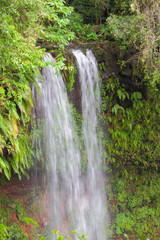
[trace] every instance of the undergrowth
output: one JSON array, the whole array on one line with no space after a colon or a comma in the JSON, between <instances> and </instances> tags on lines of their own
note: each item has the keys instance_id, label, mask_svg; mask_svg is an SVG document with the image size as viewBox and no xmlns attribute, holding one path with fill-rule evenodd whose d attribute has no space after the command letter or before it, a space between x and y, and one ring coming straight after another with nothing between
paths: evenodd
<instances>
[{"instance_id":1,"label":"undergrowth","mask_svg":"<svg viewBox=\"0 0 160 240\"><path fill-rule=\"evenodd\" d=\"M110 191L109 200L111 207L111 211L113 227L113 232L115 236L121 236L125 239L133 239L142 240L151 239L158 240L159 238L158 233L160 229L159 227L160 217L160 204L159 200L160 196L160 177L158 173L152 170L148 171L144 171L140 172L134 168L129 168L128 173L117 171L111 178L111 187Z\"/></svg>"}]
</instances>

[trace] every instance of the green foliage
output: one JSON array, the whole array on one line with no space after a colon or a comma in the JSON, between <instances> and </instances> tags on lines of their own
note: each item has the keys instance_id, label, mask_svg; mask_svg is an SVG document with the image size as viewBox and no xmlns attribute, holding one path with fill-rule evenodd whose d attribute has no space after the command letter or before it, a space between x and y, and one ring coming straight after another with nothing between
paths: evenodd
<instances>
[{"instance_id":1,"label":"green foliage","mask_svg":"<svg viewBox=\"0 0 160 240\"><path fill-rule=\"evenodd\" d=\"M81 38L83 40L88 40L86 41L92 40L96 40L94 41L98 40L98 36L97 35L91 27L91 25L89 24L84 24L82 29L82 33Z\"/></svg>"},{"instance_id":2,"label":"green foliage","mask_svg":"<svg viewBox=\"0 0 160 240\"><path fill-rule=\"evenodd\" d=\"M72 32L73 31L75 33L76 37L76 39L78 39L82 41L98 40L98 36L92 27L90 23L87 24L83 24L83 20L82 15L81 15L78 13L73 12L71 16L69 18L70 21L69 26Z\"/></svg>"},{"instance_id":3,"label":"green foliage","mask_svg":"<svg viewBox=\"0 0 160 240\"><path fill-rule=\"evenodd\" d=\"M75 77L77 72L76 65L75 67L72 51L70 54L70 52L66 54L65 68L64 68L62 72L64 81L66 82L67 87L67 91L69 92L73 90L73 86L75 81Z\"/></svg>"},{"instance_id":4,"label":"green foliage","mask_svg":"<svg viewBox=\"0 0 160 240\"><path fill-rule=\"evenodd\" d=\"M72 12L72 13L69 17L70 23L69 21L69 26L72 31L75 32L76 36L80 36L83 25L83 18L81 14L76 12Z\"/></svg>"},{"instance_id":5,"label":"green foliage","mask_svg":"<svg viewBox=\"0 0 160 240\"><path fill-rule=\"evenodd\" d=\"M24 210L22 205L19 201L15 200L9 200L5 197L1 197L0 200L0 240L15 240L13 239L19 240L23 240L21 239L27 240L28 238L27 234L25 234L24 235L22 226L20 224L21 221L24 221L24 217L25 215ZM15 212L19 220L19 224L18 222L16 223L11 221L11 217Z\"/></svg>"},{"instance_id":6,"label":"green foliage","mask_svg":"<svg viewBox=\"0 0 160 240\"><path fill-rule=\"evenodd\" d=\"M149 85L153 85L156 89L156 84L160 82L160 78L158 73L160 69L159 52L159 43L160 45L159 37L160 19L159 21L160 9L160 2L155 0L151 1L147 1L144 5L143 1L134 0L130 6L130 12L127 16L123 16L111 15L106 21L107 25L102 27L103 32L106 36L111 37L118 43L121 50L125 50L128 49L136 55L131 57L138 59L141 65L141 73L143 72L145 80Z\"/></svg>"},{"instance_id":7,"label":"green foliage","mask_svg":"<svg viewBox=\"0 0 160 240\"><path fill-rule=\"evenodd\" d=\"M80 149L81 153L81 169L82 173L85 173L87 169L88 163L86 151L85 146L83 133L82 124L82 116L72 104L71 106L72 112L72 116L74 120L73 131L73 137L77 138L76 139L75 143L76 141L78 144L78 148Z\"/></svg>"},{"instance_id":8,"label":"green foliage","mask_svg":"<svg viewBox=\"0 0 160 240\"><path fill-rule=\"evenodd\" d=\"M42 237L42 235L46 236L48 235L48 229L46 229L47 233L45 233L45 229L43 229L43 235L42 233L42 229L34 219L38 219L39 220L41 226L41 218L37 218L37 206L33 200L35 196L35 192L33 193L31 192L26 194L26 199L22 198L20 200L16 199L16 200L8 198L5 194L3 197L0 197L0 240L23 240L21 239L27 240L32 237L34 239L42 239L40 240L48 239L48 237ZM39 198L41 197L39 194ZM43 214L41 217L43 218Z\"/></svg>"},{"instance_id":9,"label":"green foliage","mask_svg":"<svg viewBox=\"0 0 160 240\"><path fill-rule=\"evenodd\" d=\"M35 84L35 78L39 73L38 67L44 67L43 58L45 49L41 49L36 46L36 42L39 38L43 41L51 41L57 44L61 50L66 45L74 38L74 33L70 31L68 26L69 22L68 18L73 9L70 7L66 7L63 0L49 1L41 0L25 1L27 0L15 1L11 0L7 1L0 0L0 11L1 15L0 24L0 33L1 37L0 42L0 59L1 63L0 74L0 173L4 173L7 178L10 179L12 171L16 172L20 177L21 173L25 173L25 169L29 168L32 164L32 152L31 147L32 143L29 132L30 130L31 110L32 106L31 84ZM64 68L64 58L59 54L57 61L56 67L60 69Z\"/></svg>"},{"instance_id":10,"label":"green foliage","mask_svg":"<svg viewBox=\"0 0 160 240\"><path fill-rule=\"evenodd\" d=\"M38 223L33 220L32 218L26 217L24 219L27 224L33 223L35 226L38 226Z\"/></svg>"},{"instance_id":11,"label":"green foliage","mask_svg":"<svg viewBox=\"0 0 160 240\"><path fill-rule=\"evenodd\" d=\"M104 9L104 7L105 1L101 0L83 0L72 0L74 1L70 1L71 5L75 8L76 11L82 15L85 23L89 23L94 24L94 23L98 24L101 18L101 13Z\"/></svg>"},{"instance_id":12,"label":"green foliage","mask_svg":"<svg viewBox=\"0 0 160 240\"><path fill-rule=\"evenodd\" d=\"M5 240L8 236L8 227L3 224L0 224L0 240Z\"/></svg>"},{"instance_id":13,"label":"green foliage","mask_svg":"<svg viewBox=\"0 0 160 240\"><path fill-rule=\"evenodd\" d=\"M159 178L158 174L160 166L159 162L160 156L160 130L159 125L160 111L159 84L160 80L159 49L159 31L160 27L159 14L159 1L132 1L128 15L110 15L102 29L107 39L110 39L116 43L119 48L119 59L118 63L120 71L124 72L129 63L131 67L136 64L136 72L132 72L132 77L127 77L128 83L123 76L108 78L104 84L102 90L103 100L102 104L104 121L108 128L109 133L106 137L105 143L107 151L106 156L110 171L113 171L112 184L113 191L110 195L111 209L112 215L116 217L113 221L115 234L128 239L158 239L159 228L158 223L160 219L159 208Z\"/></svg>"},{"instance_id":14,"label":"green foliage","mask_svg":"<svg viewBox=\"0 0 160 240\"><path fill-rule=\"evenodd\" d=\"M56 239L58 240L62 240L73 239L68 235L64 235L66 236L61 235L59 231L57 230L52 231L52 232L55 236L56 234ZM72 231L70 232L78 237L78 239L83 240L87 240L86 236L84 235L86 234L81 233L78 231Z\"/></svg>"},{"instance_id":15,"label":"green foliage","mask_svg":"<svg viewBox=\"0 0 160 240\"><path fill-rule=\"evenodd\" d=\"M104 86L102 91L103 95L103 106L104 116L106 120L109 124L109 128L110 140L106 140L106 148L108 149L110 157L107 159L116 167L131 165L136 165L140 168L146 168L151 167L157 169L159 168L160 150L160 146L159 123L158 125L160 114L159 108L160 104L160 100L158 92L154 95L146 100L147 99L143 99L142 93L137 91L130 93L125 90L125 86L119 82L118 78L111 78Z\"/></svg>"},{"instance_id":16,"label":"green foliage","mask_svg":"<svg viewBox=\"0 0 160 240\"><path fill-rule=\"evenodd\" d=\"M115 172L112 178L112 187L113 191L110 197L111 202L114 198L114 204L115 208L112 208L112 213L116 215L114 222L114 226L116 234L126 236L130 239L129 236L134 234L138 240L149 238L157 239L157 233L159 225L160 216L159 207L159 186L160 180L159 176L156 172L148 171L144 171L139 174L135 168L127 168L128 175L121 175L121 173Z\"/></svg>"},{"instance_id":17,"label":"green foliage","mask_svg":"<svg viewBox=\"0 0 160 240\"><path fill-rule=\"evenodd\" d=\"M135 47L143 41L145 37L145 30L141 35L140 30L140 22L144 20L144 16L143 15L137 16L132 15L126 16L120 16L112 15L106 19L106 25L103 29L102 32L106 35L111 35L119 44L121 49L125 49L128 47L130 47L135 46Z\"/></svg>"},{"instance_id":18,"label":"green foliage","mask_svg":"<svg viewBox=\"0 0 160 240\"><path fill-rule=\"evenodd\" d=\"M113 14L121 15L125 15L129 13L130 11L130 5L131 1L129 0L106 0L106 6L108 15Z\"/></svg>"},{"instance_id":19,"label":"green foliage","mask_svg":"<svg viewBox=\"0 0 160 240\"><path fill-rule=\"evenodd\" d=\"M99 24L103 23L106 19L106 17L110 16L112 14L125 15L129 13L130 13L130 0L86 0L70 0L69 3L75 8L76 12L80 13L84 20L84 23Z\"/></svg>"},{"instance_id":20,"label":"green foliage","mask_svg":"<svg viewBox=\"0 0 160 240\"><path fill-rule=\"evenodd\" d=\"M68 23L69 25L69 20L68 18L71 13L73 10L74 9L70 7L66 7L64 4L64 0L49 1L45 1L41 0L44 5L43 10L44 8L43 16L42 14L43 23L42 28L43 26L43 30L41 33L40 37L48 41L49 40L52 42L56 42L61 47L68 44L70 42L67 42L74 39L74 33L69 31L69 29L67 27Z\"/></svg>"},{"instance_id":21,"label":"green foliage","mask_svg":"<svg viewBox=\"0 0 160 240\"><path fill-rule=\"evenodd\" d=\"M8 238L6 239L10 240L14 240L14 239L18 240L25 239L23 240L28 240L28 238L27 234L25 234L23 233L23 229L20 225L14 224L12 224L8 229Z\"/></svg>"}]
</instances>

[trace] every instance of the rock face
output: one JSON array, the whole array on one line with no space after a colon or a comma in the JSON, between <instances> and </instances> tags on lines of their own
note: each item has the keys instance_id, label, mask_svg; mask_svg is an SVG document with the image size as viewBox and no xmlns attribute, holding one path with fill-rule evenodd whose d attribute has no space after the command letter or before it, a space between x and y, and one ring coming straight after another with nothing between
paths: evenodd
<instances>
[{"instance_id":1,"label":"rock face","mask_svg":"<svg viewBox=\"0 0 160 240\"><path fill-rule=\"evenodd\" d=\"M86 49L91 49L94 54L98 63L99 67L102 63L104 67L103 72L108 76L112 75L114 72L114 74L118 74L119 70L117 63L119 55L119 53L118 48L117 48L109 43L94 42L90 43L81 43L75 48L79 48L84 51L85 54Z\"/></svg>"},{"instance_id":2,"label":"rock face","mask_svg":"<svg viewBox=\"0 0 160 240\"><path fill-rule=\"evenodd\" d=\"M130 59L133 54L134 53L129 53L126 55L127 50L124 54L123 50L120 50L118 46L114 43L110 42L94 42L92 43L84 44L80 44L79 47L85 50L86 48L91 49L95 56L98 63L100 72L102 79L106 79L114 75L118 76L121 80L127 79L131 84L135 85L136 83L135 79L136 77L136 60L132 59ZM121 68L119 61L126 61L126 65Z\"/></svg>"},{"instance_id":3,"label":"rock face","mask_svg":"<svg viewBox=\"0 0 160 240\"><path fill-rule=\"evenodd\" d=\"M114 76L119 78L120 80L125 86L127 91L131 92L135 89L137 84L137 80L135 68L135 61L128 61L126 65L121 68L119 62L120 60L124 61L130 58L128 53L128 56L124 55L122 51L120 51L118 47L115 43L93 42L91 43L78 43L75 48L75 44L70 46L66 49L66 58L70 56L71 56L71 49L81 49L85 54L86 50L87 49L91 49L98 63L99 71L100 76L102 80L102 82L107 82L109 78ZM75 75L75 80L73 86L73 90L69 92L69 96L70 100L74 105L80 114L82 109L81 104L81 93L79 81L77 72ZM76 64L76 60L72 57L72 61Z\"/></svg>"},{"instance_id":4,"label":"rock face","mask_svg":"<svg viewBox=\"0 0 160 240\"><path fill-rule=\"evenodd\" d=\"M93 41L95 42L77 43L71 44L70 46L66 47L65 52L66 64L68 60L74 64L72 65L76 65L76 60L72 53L72 49L81 49L85 53L87 49L91 49L98 63L99 71L102 82L107 82L110 77L115 76L119 78L121 82L125 85L125 87L128 92L132 92L138 90L137 83L138 79L136 69L136 59L129 60L134 53L128 53L126 56L126 51L120 50L116 44L112 42L107 42L101 41L97 42ZM81 93L79 80L77 71L75 71L74 81L73 86L71 91L68 91L69 98L76 108L80 114L82 112L81 99ZM58 47L51 43L47 43L45 45L39 42L37 43L48 50L46 51L56 50ZM121 69L120 62L123 61L128 61ZM65 77L66 85L69 80L69 76ZM56 52L54 52L54 57L58 56Z\"/></svg>"},{"instance_id":5,"label":"rock face","mask_svg":"<svg viewBox=\"0 0 160 240\"><path fill-rule=\"evenodd\" d=\"M80 84L78 76L78 72L75 76L75 80L73 84L73 90L68 93L69 97L69 99L74 105L79 113L82 114L82 108L81 93Z\"/></svg>"},{"instance_id":6,"label":"rock face","mask_svg":"<svg viewBox=\"0 0 160 240\"><path fill-rule=\"evenodd\" d=\"M71 49L81 49L85 54L86 50L87 49L91 49L93 53L96 58L100 72L100 76L105 82L105 80L113 75L117 75L119 71L119 69L117 63L117 54L115 50L108 44L102 44L95 42L92 43L87 44L89 43L82 44L84 43L79 44L75 47L76 46L72 45L66 49L66 59L68 55L68 57L71 58ZM74 104L79 113L82 113L81 98L81 93L79 79L77 71L75 75L75 80L73 85L73 89L69 93L68 92L70 101ZM72 60L76 65L76 59L72 56Z\"/></svg>"}]
</instances>

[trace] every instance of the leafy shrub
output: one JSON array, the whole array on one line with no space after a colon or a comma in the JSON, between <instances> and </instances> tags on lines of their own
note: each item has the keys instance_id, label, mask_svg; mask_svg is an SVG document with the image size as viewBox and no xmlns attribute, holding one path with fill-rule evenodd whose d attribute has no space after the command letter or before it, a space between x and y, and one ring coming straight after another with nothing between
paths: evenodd
<instances>
[{"instance_id":1,"label":"leafy shrub","mask_svg":"<svg viewBox=\"0 0 160 240\"><path fill-rule=\"evenodd\" d=\"M13 171L20 176L25 173L25 169L29 168L33 164L32 159L32 142L30 135L31 125L30 127L32 105L31 86L32 84L36 85L35 77L39 74L38 66L43 68L44 64L42 58L43 58L45 49L41 49L35 44L38 39L55 42L61 49L68 44L70 40L74 39L74 33L70 31L67 27L69 23L68 17L74 8L64 6L64 0L49 1L41 0L36 0L27 2L26 0L18 1L8 0L10 1L1 1L1 6L0 33L1 37L0 42L0 59L1 63L0 78L0 173L4 173L9 180ZM65 67L62 63L62 58L59 57L59 68Z\"/></svg>"}]
</instances>

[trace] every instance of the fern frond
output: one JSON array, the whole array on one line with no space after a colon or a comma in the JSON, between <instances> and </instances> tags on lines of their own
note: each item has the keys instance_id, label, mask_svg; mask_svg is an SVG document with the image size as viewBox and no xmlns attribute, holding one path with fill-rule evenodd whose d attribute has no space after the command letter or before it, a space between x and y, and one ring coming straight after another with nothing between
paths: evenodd
<instances>
[{"instance_id":1,"label":"fern frond","mask_svg":"<svg viewBox=\"0 0 160 240\"><path fill-rule=\"evenodd\" d=\"M6 140L5 142L3 135L0 134L0 154L3 155L3 150L6 144Z\"/></svg>"},{"instance_id":2,"label":"fern frond","mask_svg":"<svg viewBox=\"0 0 160 240\"><path fill-rule=\"evenodd\" d=\"M0 157L0 165L2 170L3 170L5 175L8 179L9 180L10 180L11 174L11 169L9 164L8 161L7 161L3 158Z\"/></svg>"},{"instance_id":3,"label":"fern frond","mask_svg":"<svg viewBox=\"0 0 160 240\"><path fill-rule=\"evenodd\" d=\"M18 167L18 163L17 165L16 162L13 158L10 162L11 166L15 172L15 173L20 174Z\"/></svg>"},{"instance_id":4,"label":"fern frond","mask_svg":"<svg viewBox=\"0 0 160 240\"><path fill-rule=\"evenodd\" d=\"M7 167L5 163L1 157L0 158L0 167L3 169Z\"/></svg>"},{"instance_id":5,"label":"fern frond","mask_svg":"<svg viewBox=\"0 0 160 240\"><path fill-rule=\"evenodd\" d=\"M11 136L11 132L7 122L9 120L4 119L2 115L0 113L0 130L3 134L3 135L6 140L6 136L7 138L10 134Z\"/></svg>"},{"instance_id":6,"label":"fern frond","mask_svg":"<svg viewBox=\"0 0 160 240\"><path fill-rule=\"evenodd\" d=\"M9 115L9 119L10 118L18 120L20 120L19 114L17 112L16 106L14 103L10 109Z\"/></svg>"},{"instance_id":7,"label":"fern frond","mask_svg":"<svg viewBox=\"0 0 160 240\"><path fill-rule=\"evenodd\" d=\"M22 93L22 97L27 103L28 101L28 103L31 107L33 104L32 96L31 91L31 90L30 86L25 85L24 91Z\"/></svg>"}]
</instances>

